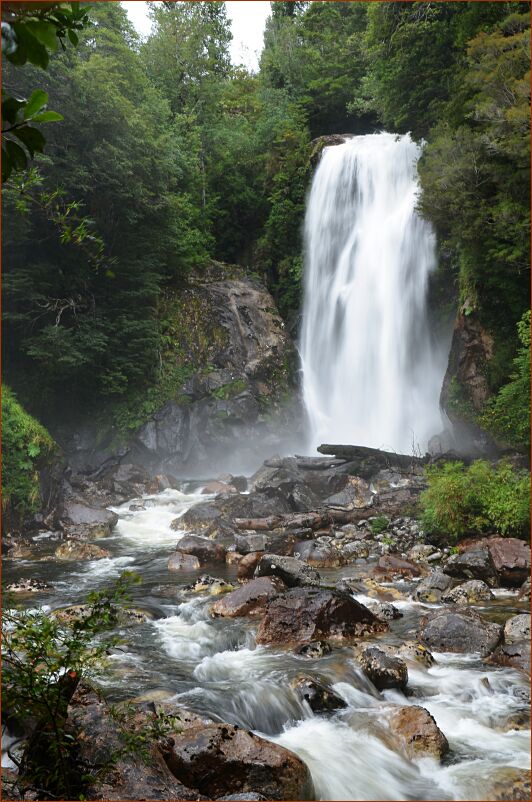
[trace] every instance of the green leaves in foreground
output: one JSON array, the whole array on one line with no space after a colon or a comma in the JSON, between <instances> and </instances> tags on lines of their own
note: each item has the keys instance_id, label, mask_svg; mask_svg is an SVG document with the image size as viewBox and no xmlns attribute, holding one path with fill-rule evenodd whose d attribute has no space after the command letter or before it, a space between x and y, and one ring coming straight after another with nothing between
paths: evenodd
<instances>
[{"instance_id":1,"label":"green leaves in foreground","mask_svg":"<svg viewBox=\"0 0 532 802\"><path fill-rule=\"evenodd\" d=\"M47 92L38 89L33 92L28 100L19 99L3 95L2 100L2 118L4 127L2 129L2 182L6 181L14 170L24 171L28 165L28 159L34 157L35 153L42 153L46 142L45 138L39 129L34 126L35 123L45 123L61 121L64 117L56 112L46 109L48 98Z\"/></svg>"}]
</instances>

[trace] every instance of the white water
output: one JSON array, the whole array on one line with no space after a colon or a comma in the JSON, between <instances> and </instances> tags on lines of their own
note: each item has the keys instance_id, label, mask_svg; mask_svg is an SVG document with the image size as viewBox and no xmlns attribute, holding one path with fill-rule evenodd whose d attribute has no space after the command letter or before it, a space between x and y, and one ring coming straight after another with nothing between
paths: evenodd
<instances>
[{"instance_id":1,"label":"white water","mask_svg":"<svg viewBox=\"0 0 532 802\"><path fill-rule=\"evenodd\" d=\"M439 406L439 396L445 369L446 349L433 346L428 326L426 304L428 277L435 268L435 239L431 226L416 214L418 187L416 165L421 150L409 137L382 133L353 137L344 144L325 148L312 183L305 221L305 279L301 351L304 399L310 423L309 444L310 452L321 443L351 443L407 453L426 449L429 438L443 429Z\"/></svg>"}]
</instances>

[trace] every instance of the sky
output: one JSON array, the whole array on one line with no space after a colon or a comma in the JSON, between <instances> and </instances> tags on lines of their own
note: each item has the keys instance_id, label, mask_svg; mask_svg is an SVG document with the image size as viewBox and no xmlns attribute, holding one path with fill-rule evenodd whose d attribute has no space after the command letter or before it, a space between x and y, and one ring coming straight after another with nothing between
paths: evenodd
<instances>
[{"instance_id":1,"label":"sky","mask_svg":"<svg viewBox=\"0 0 532 802\"><path fill-rule=\"evenodd\" d=\"M270 3L262 0L233 0L226 3L228 17L230 18L233 37L230 49L233 64L243 63L249 69L258 70L258 62L263 43L263 35L266 18L270 13ZM150 30L150 24L147 14L146 3L139 0L121 3L126 9L130 18L139 34L146 37Z\"/></svg>"}]
</instances>

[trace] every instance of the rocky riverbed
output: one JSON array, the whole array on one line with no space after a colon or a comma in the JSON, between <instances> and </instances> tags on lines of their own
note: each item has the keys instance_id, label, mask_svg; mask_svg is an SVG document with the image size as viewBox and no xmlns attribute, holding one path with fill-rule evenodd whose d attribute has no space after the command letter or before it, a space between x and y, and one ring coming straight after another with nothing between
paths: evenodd
<instances>
[{"instance_id":1,"label":"rocky riverbed","mask_svg":"<svg viewBox=\"0 0 532 802\"><path fill-rule=\"evenodd\" d=\"M149 758L122 758L87 789L88 799L521 799L530 798L529 751L530 592L528 544L512 538L490 537L462 542L455 548L428 542L415 516L415 502L423 485L423 460L361 448L326 448L324 456L277 458L266 461L252 477L221 476L211 481L184 482L167 475L149 476L138 466L124 464L93 481L74 475L53 527L6 540L5 583L23 605L48 607L75 618L87 591L105 585L127 568L140 573L143 582L117 624L126 646L113 654L98 684L103 697L80 686L70 703L68 722L87 766L100 767L118 745L107 702L132 700L139 718L170 713L180 719L176 731L150 743ZM16 798L16 776L7 772L7 798Z\"/></svg>"}]
</instances>

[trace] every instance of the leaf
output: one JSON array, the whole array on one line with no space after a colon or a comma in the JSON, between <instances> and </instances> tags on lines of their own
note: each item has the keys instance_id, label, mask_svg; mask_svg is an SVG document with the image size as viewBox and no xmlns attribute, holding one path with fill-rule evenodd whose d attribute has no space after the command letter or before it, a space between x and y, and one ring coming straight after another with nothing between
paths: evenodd
<instances>
[{"instance_id":1,"label":"leaf","mask_svg":"<svg viewBox=\"0 0 532 802\"><path fill-rule=\"evenodd\" d=\"M42 123L58 121L61 121L65 118L60 113L52 111L46 111L32 117L32 122L38 123Z\"/></svg>"},{"instance_id":2,"label":"leaf","mask_svg":"<svg viewBox=\"0 0 532 802\"><path fill-rule=\"evenodd\" d=\"M25 105L25 102L9 96L2 100L2 119L11 124L15 124L19 109Z\"/></svg>"},{"instance_id":3,"label":"leaf","mask_svg":"<svg viewBox=\"0 0 532 802\"><path fill-rule=\"evenodd\" d=\"M42 152L46 142L45 138L38 129L27 125L25 126L14 130L13 133L27 148L33 158L35 152Z\"/></svg>"},{"instance_id":4,"label":"leaf","mask_svg":"<svg viewBox=\"0 0 532 802\"><path fill-rule=\"evenodd\" d=\"M7 152L8 159L10 160L13 169L22 170L26 168L27 164L27 156L23 149L17 143L9 139L5 141L5 148Z\"/></svg>"},{"instance_id":5,"label":"leaf","mask_svg":"<svg viewBox=\"0 0 532 802\"><path fill-rule=\"evenodd\" d=\"M48 101L48 94L42 90L37 89L32 94L26 104L24 111L24 119L28 120L45 106Z\"/></svg>"},{"instance_id":6,"label":"leaf","mask_svg":"<svg viewBox=\"0 0 532 802\"><path fill-rule=\"evenodd\" d=\"M19 65L25 64L28 59L33 64L46 70L49 62L49 56L45 46L39 42L33 34L28 29L26 23L20 22L16 22L13 26L17 39L18 46L16 52L7 58L13 63Z\"/></svg>"},{"instance_id":7,"label":"leaf","mask_svg":"<svg viewBox=\"0 0 532 802\"><path fill-rule=\"evenodd\" d=\"M75 32L71 29L68 29L68 30L67 34L69 39L73 46L77 46L79 42L79 38Z\"/></svg>"},{"instance_id":8,"label":"leaf","mask_svg":"<svg viewBox=\"0 0 532 802\"><path fill-rule=\"evenodd\" d=\"M27 28L39 42L53 52L57 50L58 45L57 32L56 26L49 22L38 20L40 21L30 21L25 24Z\"/></svg>"}]
</instances>

